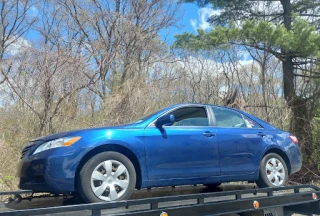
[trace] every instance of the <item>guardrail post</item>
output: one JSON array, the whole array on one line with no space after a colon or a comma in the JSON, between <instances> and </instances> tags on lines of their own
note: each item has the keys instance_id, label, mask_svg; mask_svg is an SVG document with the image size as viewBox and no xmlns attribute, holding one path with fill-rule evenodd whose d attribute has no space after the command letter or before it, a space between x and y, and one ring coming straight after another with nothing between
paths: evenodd
<instances>
[{"instance_id":1,"label":"guardrail post","mask_svg":"<svg viewBox=\"0 0 320 216\"><path fill-rule=\"evenodd\" d=\"M92 216L101 216L101 209L93 209L92 212Z\"/></svg>"},{"instance_id":2,"label":"guardrail post","mask_svg":"<svg viewBox=\"0 0 320 216\"><path fill-rule=\"evenodd\" d=\"M150 206L151 210L158 209L158 203L151 203Z\"/></svg>"},{"instance_id":3,"label":"guardrail post","mask_svg":"<svg viewBox=\"0 0 320 216\"><path fill-rule=\"evenodd\" d=\"M240 194L236 194L236 200L238 200L242 198L242 195Z\"/></svg>"},{"instance_id":4,"label":"guardrail post","mask_svg":"<svg viewBox=\"0 0 320 216\"><path fill-rule=\"evenodd\" d=\"M197 204L204 204L204 198L198 198L197 200Z\"/></svg>"}]
</instances>

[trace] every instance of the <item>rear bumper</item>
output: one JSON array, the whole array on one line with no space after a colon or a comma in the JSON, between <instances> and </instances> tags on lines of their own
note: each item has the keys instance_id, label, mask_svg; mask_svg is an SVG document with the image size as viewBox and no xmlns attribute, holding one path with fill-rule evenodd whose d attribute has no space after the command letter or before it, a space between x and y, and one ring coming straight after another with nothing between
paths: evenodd
<instances>
[{"instance_id":1,"label":"rear bumper","mask_svg":"<svg viewBox=\"0 0 320 216\"><path fill-rule=\"evenodd\" d=\"M291 170L289 174L292 174L299 171L301 169L302 165L302 154L298 145L294 144L293 145L289 147L289 152L288 156L290 163L291 167L290 171Z\"/></svg>"}]
</instances>

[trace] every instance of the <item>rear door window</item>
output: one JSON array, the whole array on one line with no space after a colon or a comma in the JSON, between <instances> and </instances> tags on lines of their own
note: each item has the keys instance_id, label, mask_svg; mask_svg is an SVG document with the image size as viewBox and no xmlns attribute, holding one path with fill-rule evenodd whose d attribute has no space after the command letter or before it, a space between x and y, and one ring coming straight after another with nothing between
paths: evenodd
<instances>
[{"instance_id":1,"label":"rear door window","mask_svg":"<svg viewBox=\"0 0 320 216\"><path fill-rule=\"evenodd\" d=\"M219 127L238 128L261 128L261 126L254 121L247 117L242 114L232 110L220 107L216 107L212 107L215 117L215 125Z\"/></svg>"}]
</instances>

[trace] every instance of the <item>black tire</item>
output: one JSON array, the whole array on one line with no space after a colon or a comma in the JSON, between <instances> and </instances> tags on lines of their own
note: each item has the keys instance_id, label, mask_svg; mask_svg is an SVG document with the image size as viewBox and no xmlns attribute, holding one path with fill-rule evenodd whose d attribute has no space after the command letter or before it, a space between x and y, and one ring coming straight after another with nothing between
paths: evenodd
<instances>
[{"instance_id":1,"label":"black tire","mask_svg":"<svg viewBox=\"0 0 320 216\"><path fill-rule=\"evenodd\" d=\"M272 153L265 155L260 164L259 177L259 178L256 182L259 188L269 187L284 186L287 184L288 180L288 171L287 166L285 162L282 157L277 154L273 153ZM272 169L271 170L274 168L275 170L271 171L267 169L267 163L268 163ZM274 167L272 162L270 161L274 158L276 162ZM281 168L280 164L281 163L283 168ZM276 169L280 168L277 171ZM272 179L270 180L268 179L270 178Z\"/></svg>"},{"instance_id":2,"label":"black tire","mask_svg":"<svg viewBox=\"0 0 320 216\"><path fill-rule=\"evenodd\" d=\"M221 185L221 183L213 183L211 184L202 184L205 186L211 188L215 188Z\"/></svg>"},{"instance_id":3,"label":"black tire","mask_svg":"<svg viewBox=\"0 0 320 216\"><path fill-rule=\"evenodd\" d=\"M82 168L79 174L78 182L77 186L78 192L85 202L92 203L90 202L94 202L109 201L107 200L101 199L94 193L92 188L91 183L92 178L91 177L93 173L98 166L105 161L115 161L121 163L125 167L128 174L128 185L126 189L122 195L116 199L111 200L113 201L126 200L130 198L135 188L136 184L136 174L135 169L131 161L125 156L119 153L115 152L103 152L96 155L86 162L86 163ZM117 189L121 190L121 187L115 186L115 190L117 191ZM114 167L112 163L111 165L112 171ZM116 176L114 180L120 180ZM102 195L106 192L106 188ZM101 181L101 186L104 181ZM113 174L117 171L111 173ZM107 179L105 182L107 183ZM107 176L107 174L104 175Z\"/></svg>"}]
</instances>

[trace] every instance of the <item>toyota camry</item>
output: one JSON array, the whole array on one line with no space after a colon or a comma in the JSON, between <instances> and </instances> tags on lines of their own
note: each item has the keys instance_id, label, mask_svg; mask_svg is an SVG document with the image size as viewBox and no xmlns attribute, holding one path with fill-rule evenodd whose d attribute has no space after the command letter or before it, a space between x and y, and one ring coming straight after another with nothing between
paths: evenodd
<instances>
[{"instance_id":1,"label":"toyota camry","mask_svg":"<svg viewBox=\"0 0 320 216\"><path fill-rule=\"evenodd\" d=\"M18 168L18 174L20 178L19 188L37 192L64 193L72 193L80 195L87 202L115 201L128 199L135 189L163 186L171 186L193 184L203 184L210 187L217 186L223 182L242 181L256 182L259 187L283 186L287 183L289 175L300 170L302 163L302 158L297 138L288 132L279 129L256 117L242 111L225 107L203 104L178 104L163 109L129 124L120 126L96 128L65 132L34 139L23 148Z\"/></svg>"}]
</instances>

